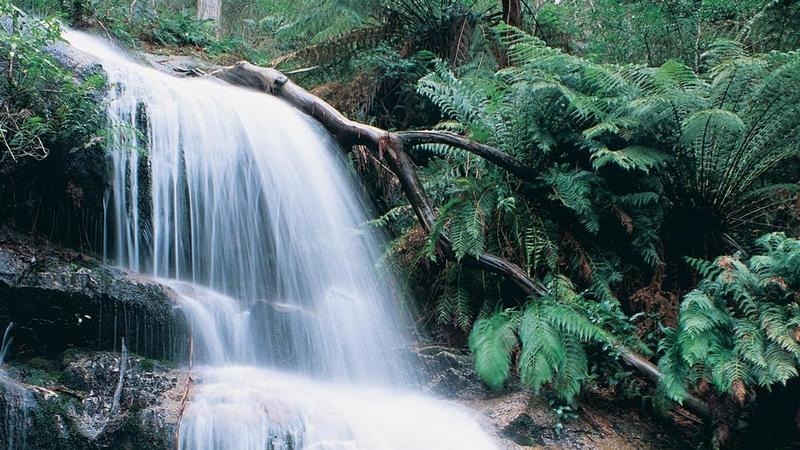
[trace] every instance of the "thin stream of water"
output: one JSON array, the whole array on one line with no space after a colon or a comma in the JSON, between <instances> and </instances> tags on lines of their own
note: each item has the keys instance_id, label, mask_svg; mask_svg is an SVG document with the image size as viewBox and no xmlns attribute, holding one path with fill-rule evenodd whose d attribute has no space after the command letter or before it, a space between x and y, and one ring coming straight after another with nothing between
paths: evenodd
<instances>
[{"instance_id":1,"label":"thin stream of water","mask_svg":"<svg viewBox=\"0 0 800 450\"><path fill-rule=\"evenodd\" d=\"M4 365L13 340L12 332L14 327L14 322L8 324L3 336L2 343L0 347L0 388L5 411L3 415L5 420L0 425L0 445L10 450L25 448L27 435L30 427L30 415L36 405L33 393L26 387L7 375Z\"/></svg>"}]
</instances>

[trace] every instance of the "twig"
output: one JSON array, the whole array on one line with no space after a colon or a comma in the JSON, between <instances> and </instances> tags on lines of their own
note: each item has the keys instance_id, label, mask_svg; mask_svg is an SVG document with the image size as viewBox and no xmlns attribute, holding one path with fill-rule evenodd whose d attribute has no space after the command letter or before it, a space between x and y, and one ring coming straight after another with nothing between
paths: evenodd
<instances>
[{"instance_id":1,"label":"twig","mask_svg":"<svg viewBox=\"0 0 800 450\"><path fill-rule=\"evenodd\" d=\"M185 386L181 401L181 405L177 419L175 435L175 448L178 448L180 437L180 423L187 404L190 387L193 380L192 378L193 356L193 336L190 330L189 343L189 367Z\"/></svg>"},{"instance_id":2,"label":"twig","mask_svg":"<svg viewBox=\"0 0 800 450\"><path fill-rule=\"evenodd\" d=\"M317 69L321 67L318 65L314 65L316 66L313 66L302 68L292 70L285 72L285 74L290 75L305 73L311 71L312 71Z\"/></svg>"},{"instance_id":3,"label":"twig","mask_svg":"<svg viewBox=\"0 0 800 450\"><path fill-rule=\"evenodd\" d=\"M111 408L109 414L109 420L117 413L124 383L125 376L127 369L128 352L125 343L125 338L121 337L121 355L119 367L119 379L113 395Z\"/></svg>"}]
</instances>

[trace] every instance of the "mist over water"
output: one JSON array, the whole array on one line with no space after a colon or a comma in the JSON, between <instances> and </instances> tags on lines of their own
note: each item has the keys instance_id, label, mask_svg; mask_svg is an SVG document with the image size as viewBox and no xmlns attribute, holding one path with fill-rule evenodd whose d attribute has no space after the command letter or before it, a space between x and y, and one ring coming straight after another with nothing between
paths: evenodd
<instances>
[{"instance_id":1,"label":"mist over water","mask_svg":"<svg viewBox=\"0 0 800 450\"><path fill-rule=\"evenodd\" d=\"M403 350L407 342L394 276L378 266L382 240L362 227L368 218L365 205L336 144L315 122L276 98L209 79L180 79L137 64L104 41L73 30L64 35L73 46L101 60L109 82L107 113L112 125L109 142L113 166L113 186L108 196L106 247L109 260L160 279L179 294L182 309L192 327L195 383L179 429L181 449L378 449L495 448L491 440L467 412L449 404L413 393L415 382L413 366Z\"/></svg>"}]
</instances>

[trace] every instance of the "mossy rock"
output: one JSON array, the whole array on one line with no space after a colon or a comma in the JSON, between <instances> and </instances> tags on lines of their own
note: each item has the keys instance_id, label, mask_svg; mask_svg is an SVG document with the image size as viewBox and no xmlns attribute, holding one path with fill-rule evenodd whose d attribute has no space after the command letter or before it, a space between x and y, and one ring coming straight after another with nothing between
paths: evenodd
<instances>
[{"instance_id":1,"label":"mossy rock","mask_svg":"<svg viewBox=\"0 0 800 450\"><path fill-rule=\"evenodd\" d=\"M72 350L65 357L66 366L60 376L50 376L41 388L30 384L30 374L43 371L21 364L16 364L8 368L0 385L0 423L18 425L0 435L15 439L11 448L28 449L83 449L87 448L164 449L173 447L183 391L187 375L183 370L174 368L172 364L128 354L125 360L126 371L118 404L114 407L114 393L118 385L123 354L111 352L84 352ZM25 408L9 392L24 393L26 399Z\"/></svg>"}]
</instances>

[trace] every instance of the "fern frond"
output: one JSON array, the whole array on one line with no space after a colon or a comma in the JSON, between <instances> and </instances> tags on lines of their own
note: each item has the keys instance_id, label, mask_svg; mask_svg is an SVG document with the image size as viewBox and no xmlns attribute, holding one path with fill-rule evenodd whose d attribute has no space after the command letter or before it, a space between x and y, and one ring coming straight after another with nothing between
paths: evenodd
<instances>
[{"instance_id":1,"label":"fern frond","mask_svg":"<svg viewBox=\"0 0 800 450\"><path fill-rule=\"evenodd\" d=\"M572 337L564 337L563 341L565 352L565 357L553 381L553 386L555 390L564 401L568 404L572 404L576 396L580 393L581 387L588 376L588 359L585 350L579 341Z\"/></svg>"},{"instance_id":2,"label":"fern frond","mask_svg":"<svg viewBox=\"0 0 800 450\"><path fill-rule=\"evenodd\" d=\"M589 232L596 234L600 228L599 219L590 199L592 192L592 184L596 176L589 172L578 170L567 171L565 167L557 167L549 170L542 176L543 180L552 187L553 191L549 198L558 201L574 213Z\"/></svg>"},{"instance_id":3,"label":"fern frond","mask_svg":"<svg viewBox=\"0 0 800 450\"><path fill-rule=\"evenodd\" d=\"M611 150L607 148L602 148L596 151L592 155L592 165L596 171L608 164L613 164L625 170L640 170L647 173L654 169L661 167L671 160L671 156L652 148L643 146L630 146L617 150Z\"/></svg>"},{"instance_id":4,"label":"fern frond","mask_svg":"<svg viewBox=\"0 0 800 450\"><path fill-rule=\"evenodd\" d=\"M566 357L567 350L561 337L557 330L552 327L543 314L539 306L534 303L528 306L521 319L519 335L522 347L518 362L521 381L535 391L539 390L543 385L551 382Z\"/></svg>"},{"instance_id":5,"label":"fern frond","mask_svg":"<svg viewBox=\"0 0 800 450\"><path fill-rule=\"evenodd\" d=\"M514 310L506 310L476 321L469 336L469 348L474 358L476 371L483 381L492 389L501 389L510 375L512 359L512 354L519 345L519 341L516 335L516 329L519 323L520 313Z\"/></svg>"},{"instance_id":6,"label":"fern frond","mask_svg":"<svg viewBox=\"0 0 800 450\"><path fill-rule=\"evenodd\" d=\"M592 342L598 342L613 343L613 338L606 332L592 323L583 315L579 313L569 306L557 304L543 306L543 313L548 317L550 322L562 333L576 338L585 343Z\"/></svg>"}]
</instances>

